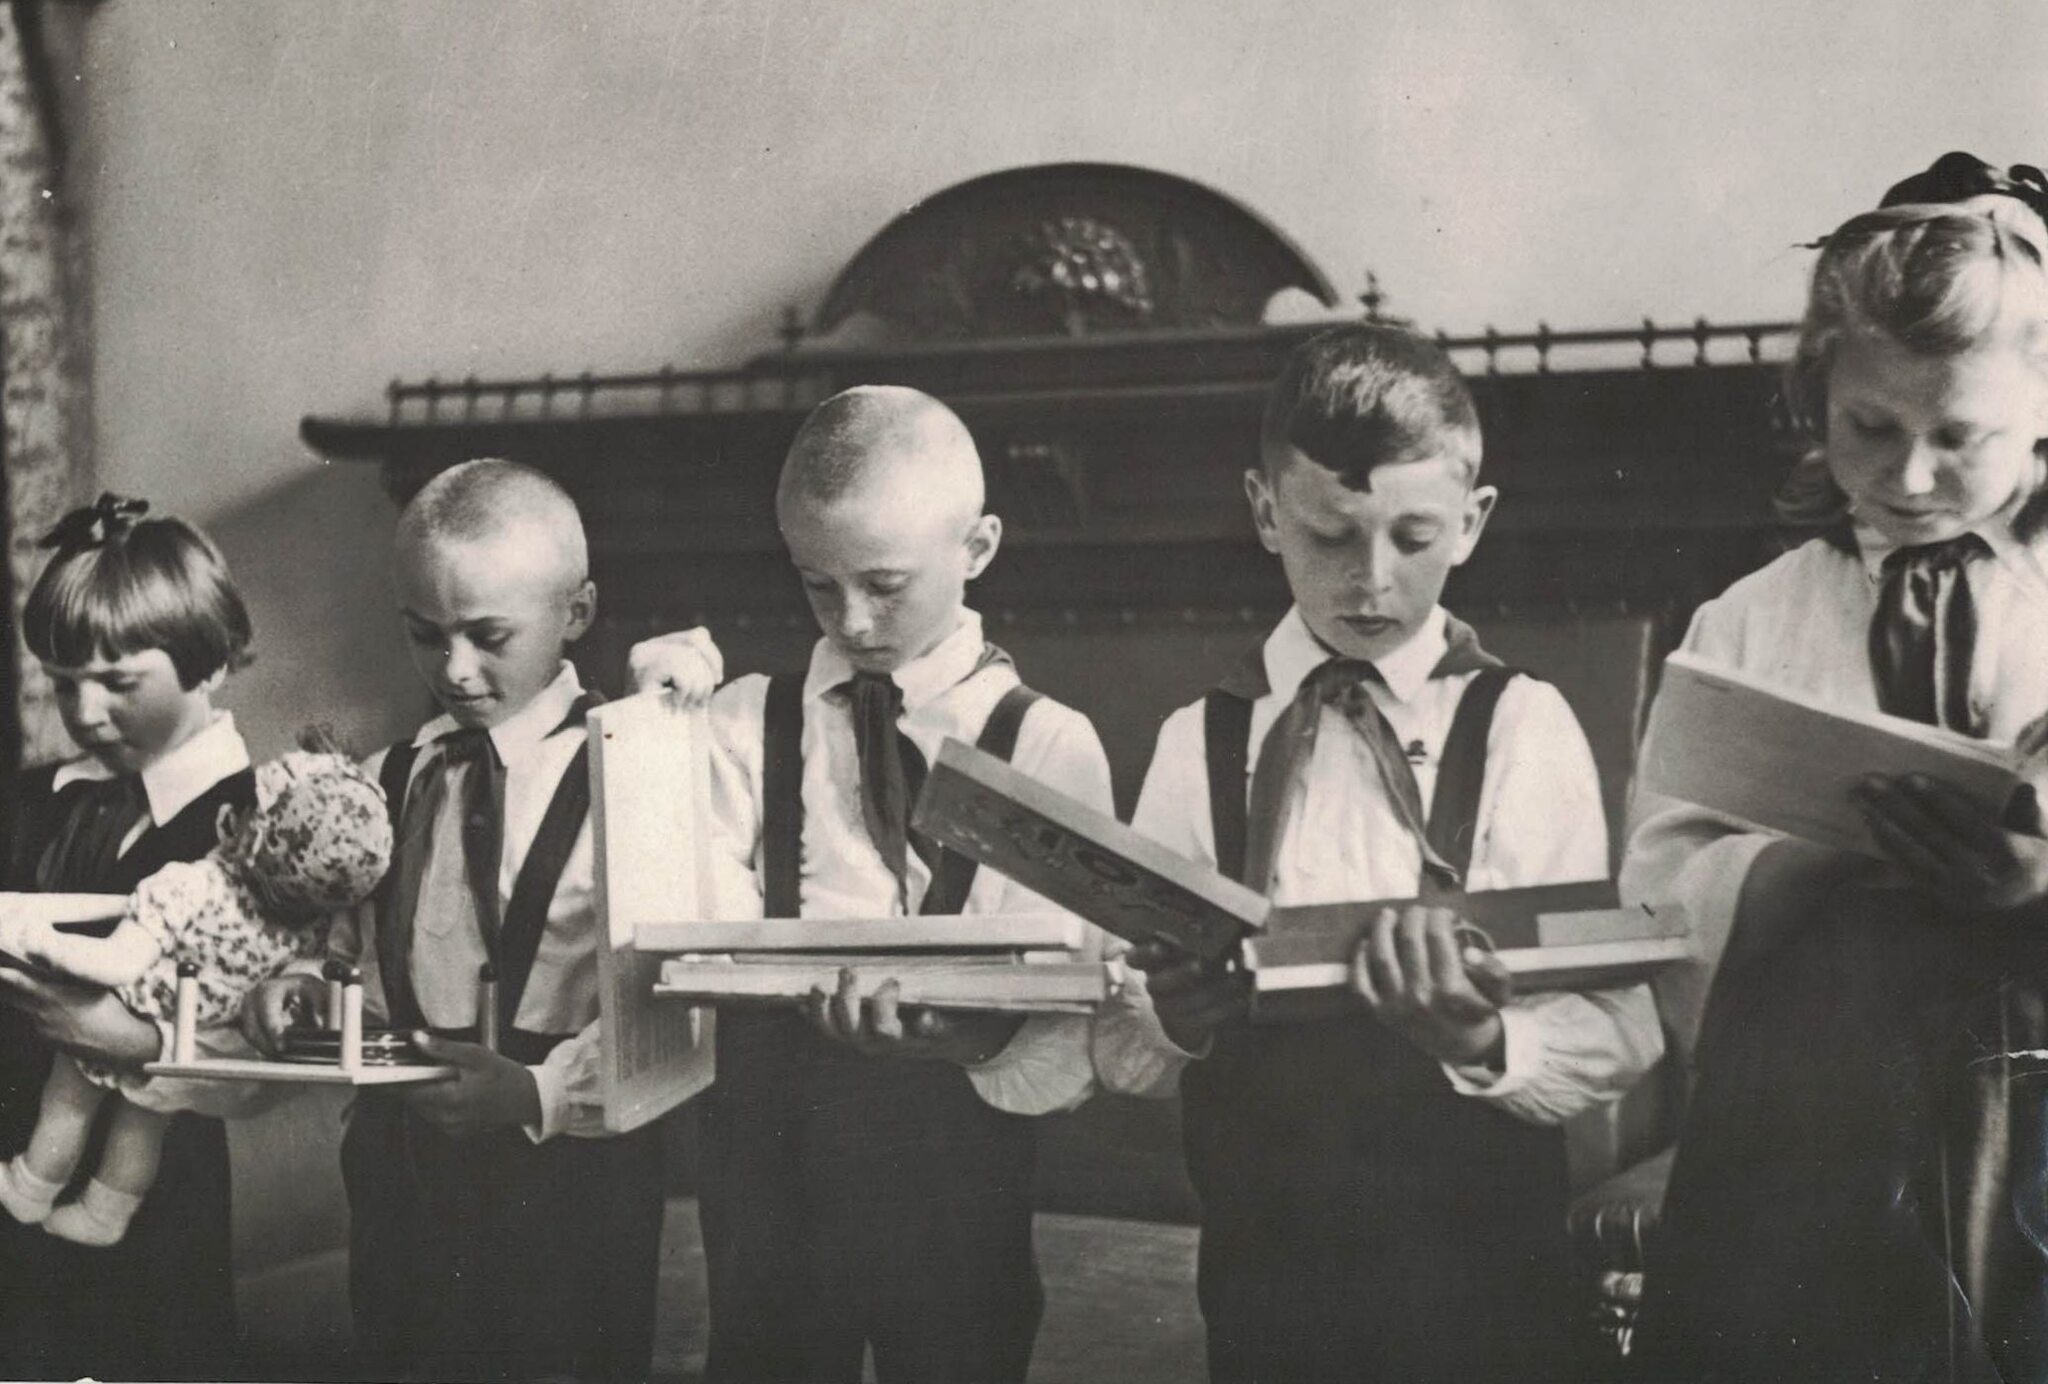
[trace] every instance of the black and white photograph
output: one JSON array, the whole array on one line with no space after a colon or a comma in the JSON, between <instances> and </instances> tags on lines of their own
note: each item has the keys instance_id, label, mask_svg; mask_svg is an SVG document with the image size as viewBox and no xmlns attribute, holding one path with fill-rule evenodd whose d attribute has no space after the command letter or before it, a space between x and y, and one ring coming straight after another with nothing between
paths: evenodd
<instances>
[{"instance_id":1,"label":"black and white photograph","mask_svg":"<svg viewBox=\"0 0 2048 1384\"><path fill-rule=\"evenodd\" d=\"M1095 0L5 0L0 5L0 516L8 657L0 659L0 1380L799 1384L2048 1384L2048 13L2031 0Z\"/></svg>"}]
</instances>

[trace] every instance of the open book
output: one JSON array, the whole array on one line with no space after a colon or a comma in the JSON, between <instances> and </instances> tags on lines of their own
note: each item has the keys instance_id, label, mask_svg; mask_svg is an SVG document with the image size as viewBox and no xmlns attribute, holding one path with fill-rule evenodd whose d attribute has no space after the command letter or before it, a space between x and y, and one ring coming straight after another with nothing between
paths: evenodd
<instances>
[{"instance_id":1,"label":"open book","mask_svg":"<svg viewBox=\"0 0 2048 1384\"><path fill-rule=\"evenodd\" d=\"M964 742L948 738L932 766L915 811L914 826L936 841L1004 874L1117 936L1136 943L1161 936L1191 954L1213 959L1229 954L1243 936L1262 927L1270 905L1264 897L1214 870L1175 854L1110 816L1089 807Z\"/></svg>"},{"instance_id":2,"label":"open book","mask_svg":"<svg viewBox=\"0 0 2048 1384\"><path fill-rule=\"evenodd\" d=\"M1638 783L1647 791L1699 805L1756 826L1845 851L1881 857L1851 792L1862 776L1919 774L1945 782L1975 800L1993 817L2001 816L2021 782L2011 747L1885 714L1830 705L1680 650L1667 660L1639 762Z\"/></svg>"}]
</instances>

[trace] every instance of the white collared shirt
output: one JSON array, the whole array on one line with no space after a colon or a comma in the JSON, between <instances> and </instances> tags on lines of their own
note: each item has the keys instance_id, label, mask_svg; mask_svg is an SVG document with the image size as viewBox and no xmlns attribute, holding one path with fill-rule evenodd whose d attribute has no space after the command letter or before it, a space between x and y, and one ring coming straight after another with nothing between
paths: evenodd
<instances>
[{"instance_id":1,"label":"white collared shirt","mask_svg":"<svg viewBox=\"0 0 2048 1384\"><path fill-rule=\"evenodd\" d=\"M840 688L856 671L829 640L815 645L804 689L800 911L803 917L861 919L901 914L898 882L867 832L860 804L860 779L849 699ZM931 651L897 669L892 677L904 695L899 728L931 763L948 736L974 742L1001 696L1019 681L1006 661L983 665L984 635L979 615L963 610L960 625ZM1078 1105L1093 1088L1086 1016L1034 1015L999 1055L967 1072L984 1101L1015 1114L1037 1114ZM722 856L744 863L760 888L763 733L767 677L752 674L726 685L713 699L712 716L719 753L714 792ZM1092 726L1079 712L1043 698L1024 719L1012 763L1021 771L1104 812L1113 809L1106 755ZM1048 909L1048 902L993 869L978 870L962 911L990 913ZM914 851L908 859L910 898L922 899L931 876ZM732 901L727 916L759 916L758 893L748 914ZM1090 928L1090 950L1099 955L1101 936Z\"/></svg>"},{"instance_id":2,"label":"white collared shirt","mask_svg":"<svg viewBox=\"0 0 2048 1384\"><path fill-rule=\"evenodd\" d=\"M1492 725L1467 888L1486 890L1603 878L1607 870L1607 836L1596 771L1582 731L1563 697L1547 683L1517 677L1504 690ZM1661 1031L1649 991L1640 986L1616 990L1517 997L1502 1011L1507 1066L1497 1078L1479 1069L1445 1067L1448 1086L1535 1123L1554 1124L1624 1092L1661 1055ZM1276 852L1274 900L1284 905L1416 896L1421 885L1421 850L1388 799L1372 751L1341 711L1325 706L1295 811ZM1446 613L1439 607L1408 642L1374 662L1381 679L1365 685L1408 753L1425 812L1433 800L1445 739L1472 674L1431 677L1446 648ZM1216 864L1202 702L1176 710L1164 723L1134 816L1133 826L1185 857ZM1262 647L1269 692L1252 703L1245 792L1260 746L1307 676L1332 655L1311 634L1297 607L1284 617ZM1167 1095L1188 1057L1164 1038L1155 1021L1148 1026L1098 1025L1097 1074L1113 1089L1144 1095ZM1147 1006L1140 985L1131 987L1132 1001Z\"/></svg>"},{"instance_id":3,"label":"white collared shirt","mask_svg":"<svg viewBox=\"0 0 2048 1384\"><path fill-rule=\"evenodd\" d=\"M138 771L148 808L147 818L139 819L120 843L119 854L125 855L148 829L166 825L218 783L250 767L251 759L231 713L219 711L204 727L162 757ZM116 772L90 756L60 765L53 777L53 792L77 781L103 782L116 777Z\"/></svg>"},{"instance_id":4,"label":"white collared shirt","mask_svg":"<svg viewBox=\"0 0 2048 1384\"><path fill-rule=\"evenodd\" d=\"M1769 682L1848 708L1875 712L1879 695L1870 659L1869 633L1882 587L1882 562L1889 549L1872 531L1858 529L1859 551L1847 552L1822 539L1812 540L1740 580L1696 612L1681 647ZM1659 993L1675 1033L1690 1050L1711 976L1725 947L1743 884L1755 856L1779 836L1754 830L1676 800L1638 792L1630 804L1631 831L1621 870L1621 890L1632 901L1681 903L1693 926L1697 965L1660 976ZM2048 535L2022 542L2002 515L1976 527L1992 549L1992 558L1965 567L1978 627L1969 684L1970 701L1992 740L2009 741L2048 709Z\"/></svg>"},{"instance_id":5,"label":"white collared shirt","mask_svg":"<svg viewBox=\"0 0 2048 1384\"><path fill-rule=\"evenodd\" d=\"M539 1093L543 1119L527 1132L538 1140L561 1132L590 1137L603 1135L596 947L601 933L594 906L593 851L590 824L585 819L548 908L545 929L513 1024L523 1030L540 1034L575 1033L532 1070ZM586 739L582 724L564 724L582 688L574 668L565 661L549 687L488 732L505 771L499 905L505 908L546 811L569 765ZM488 957L476 921L466 913L458 918L414 917L410 973L423 1015L430 1027L460 1029L477 1023L478 971ZM374 903L350 911L330 931L329 953L361 968L367 1008L377 1019L388 1019L375 938ZM437 897L437 872L453 872L456 888L467 890L458 812L446 812L406 826L429 835L417 897ZM435 741L461 726L445 714L426 723L412 740L420 749L408 782L413 786L439 759ZM367 762L372 774L381 771L384 751Z\"/></svg>"}]
</instances>

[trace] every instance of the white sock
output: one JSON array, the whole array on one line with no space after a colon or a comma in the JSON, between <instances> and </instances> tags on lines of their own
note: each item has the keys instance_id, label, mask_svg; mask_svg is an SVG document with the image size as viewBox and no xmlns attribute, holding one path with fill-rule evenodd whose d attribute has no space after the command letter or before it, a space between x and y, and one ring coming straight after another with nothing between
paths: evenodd
<instances>
[{"instance_id":1,"label":"white sock","mask_svg":"<svg viewBox=\"0 0 2048 1384\"><path fill-rule=\"evenodd\" d=\"M63 1183L44 1179L29 1168L25 1156L18 1156L0 1165L0 1203L13 1218L26 1225L42 1223L51 1213L56 1199L63 1189Z\"/></svg>"},{"instance_id":2,"label":"white sock","mask_svg":"<svg viewBox=\"0 0 2048 1384\"><path fill-rule=\"evenodd\" d=\"M123 1193L94 1178L76 1201L54 1209L43 1224L46 1232L76 1243L98 1247L111 1246L121 1240L142 1200L142 1194Z\"/></svg>"}]
</instances>

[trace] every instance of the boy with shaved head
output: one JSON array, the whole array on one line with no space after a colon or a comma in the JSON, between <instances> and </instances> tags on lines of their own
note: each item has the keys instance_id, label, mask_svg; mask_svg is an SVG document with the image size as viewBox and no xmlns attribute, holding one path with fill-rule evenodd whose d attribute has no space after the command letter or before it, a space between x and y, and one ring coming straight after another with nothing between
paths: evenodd
<instances>
[{"instance_id":1,"label":"boy with shaved head","mask_svg":"<svg viewBox=\"0 0 2048 1384\"><path fill-rule=\"evenodd\" d=\"M364 969L368 1007L458 1074L449 1082L359 1093L341 1149L351 1212L351 1293L361 1365L375 1378L645 1378L649 1368L663 1196L657 1129L606 1138L599 1089L597 954L604 933L594 912L585 713L596 697L583 689L563 650L591 626L596 598L581 521L571 498L544 474L505 461L465 462L431 479L399 518L394 561L395 587L415 667L442 710L413 737L372 760L388 797L397 842L391 874L373 907L333 931L330 952ZM269 982L252 1009L256 1040L275 1051L293 1008L311 1006L323 987L317 975ZM717 673L687 636L673 659L675 680L706 694ZM485 967L495 976L495 1015L483 1014Z\"/></svg>"},{"instance_id":2,"label":"boy with shaved head","mask_svg":"<svg viewBox=\"0 0 2048 1384\"><path fill-rule=\"evenodd\" d=\"M814 994L801 1012L731 1011L720 1015L717 1081L703 1098L703 1216L712 1314L707 1380L859 1381L868 1349L880 1381L1022 1381L1043 1303L1030 1239L1034 1136L1028 1117L1077 1105L1092 1089L1087 1017L946 1013L899 1006L891 985L864 1002L847 988ZM1011 881L943 851L908 828L909 807L944 736L978 742L1027 773L1108 811L1109 769L1094 730L1080 714L1030 692L964 601L965 586L995 558L1002 524L983 510L983 472L970 434L950 409L911 389L862 387L825 400L806 421L788 453L777 495L778 523L823 634L804 674L736 679L713 699L726 846L757 873L766 915L854 919L911 913L991 913L1047 906ZM634 651L642 686L661 681L661 640Z\"/></svg>"}]
</instances>

